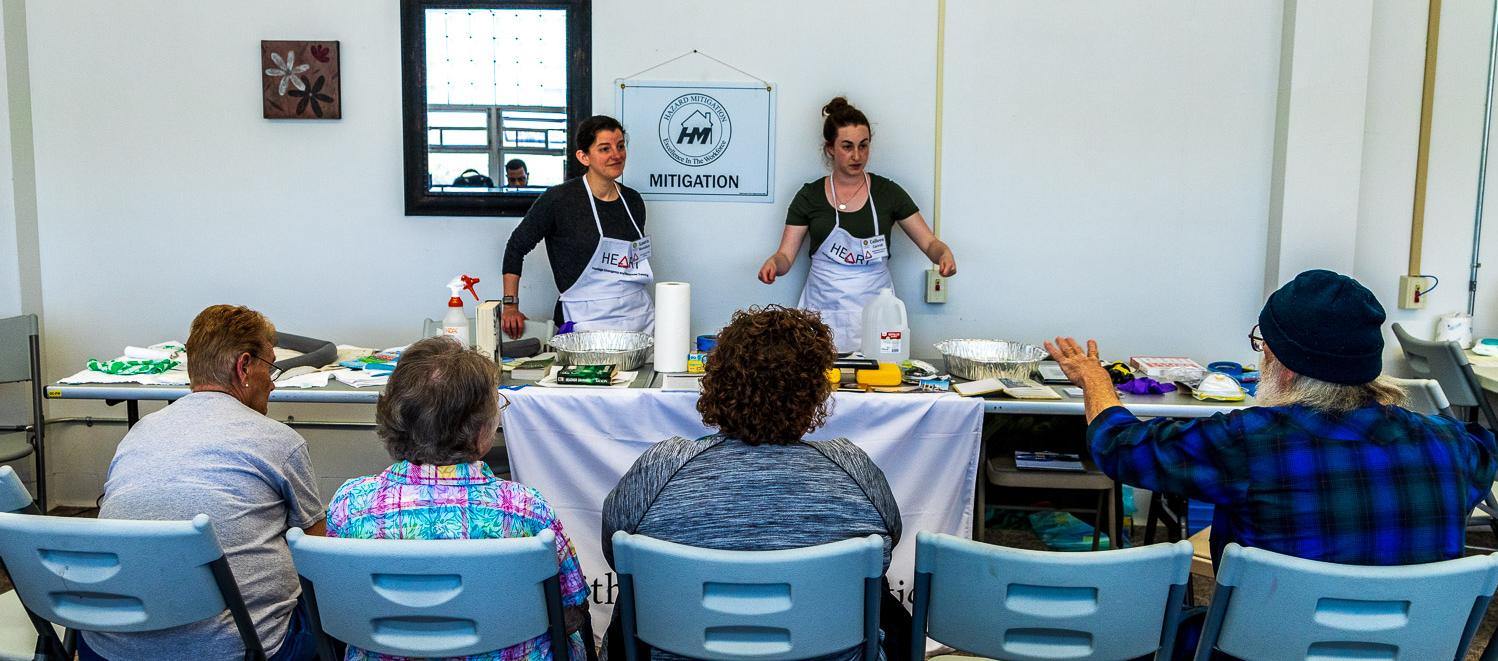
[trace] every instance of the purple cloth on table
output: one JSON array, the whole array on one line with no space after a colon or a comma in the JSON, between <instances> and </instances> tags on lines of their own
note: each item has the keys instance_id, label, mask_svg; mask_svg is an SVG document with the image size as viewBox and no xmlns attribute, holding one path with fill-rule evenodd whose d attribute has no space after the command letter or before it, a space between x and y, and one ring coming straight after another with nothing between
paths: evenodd
<instances>
[{"instance_id":1,"label":"purple cloth on table","mask_svg":"<svg viewBox=\"0 0 1498 661\"><path fill-rule=\"evenodd\" d=\"M1160 394L1172 392L1178 389L1175 385L1168 383L1162 383L1148 377L1137 376L1133 380L1117 386L1117 390L1132 394Z\"/></svg>"}]
</instances>

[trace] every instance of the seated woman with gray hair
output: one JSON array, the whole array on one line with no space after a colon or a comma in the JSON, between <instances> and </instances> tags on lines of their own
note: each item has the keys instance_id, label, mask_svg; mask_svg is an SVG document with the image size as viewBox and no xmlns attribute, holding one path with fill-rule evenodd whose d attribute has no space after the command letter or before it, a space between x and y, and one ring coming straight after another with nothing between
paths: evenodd
<instances>
[{"instance_id":1,"label":"seated woman with gray hair","mask_svg":"<svg viewBox=\"0 0 1498 661\"><path fill-rule=\"evenodd\" d=\"M817 545L874 534L884 538L884 569L901 534L900 512L883 473L864 451L845 438L809 441L805 437L824 424L830 409L832 385L825 375L835 359L833 333L815 312L774 305L735 312L708 361L697 406L704 424L720 432L695 440L675 437L650 446L621 479L603 504L603 553L613 566L612 534L619 530L696 547L727 550L777 550ZM885 587L881 615L884 646L894 657L909 649L910 616ZM617 617L607 635L611 659L624 658ZM846 660L858 656L858 647L832 657ZM654 650L656 659L675 657Z\"/></svg>"},{"instance_id":2,"label":"seated woman with gray hair","mask_svg":"<svg viewBox=\"0 0 1498 661\"><path fill-rule=\"evenodd\" d=\"M588 592L573 547L548 503L536 489L496 477L480 458L492 447L501 411L494 362L443 336L415 342L403 353L377 406L377 433L395 463L380 474L348 480L335 494L328 511L327 536L372 539L472 539L533 536L548 528L555 533L562 598L568 624L570 656L576 661L588 658L579 630L586 616ZM517 645L464 659L551 659L549 633ZM350 646L345 659L383 659L390 658Z\"/></svg>"}]
</instances>

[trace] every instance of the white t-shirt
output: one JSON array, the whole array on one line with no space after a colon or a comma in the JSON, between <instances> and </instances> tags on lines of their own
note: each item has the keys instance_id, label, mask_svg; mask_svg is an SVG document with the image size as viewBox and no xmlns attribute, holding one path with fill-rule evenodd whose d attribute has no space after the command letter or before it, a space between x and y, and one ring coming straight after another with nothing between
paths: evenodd
<instances>
[{"instance_id":1,"label":"white t-shirt","mask_svg":"<svg viewBox=\"0 0 1498 661\"><path fill-rule=\"evenodd\" d=\"M291 527L306 528L325 518L305 440L292 429L257 412L225 393L199 392L185 396L165 408L141 419L122 439L110 467L99 518L143 520L187 520L202 512L211 518L267 657L279 651L301 588L283 534ZM218 617L156 632L133 634L84 632L89 646L107 659L236 659L243 657L244 648L227 610Z\"/></svg>"}]
</instances>

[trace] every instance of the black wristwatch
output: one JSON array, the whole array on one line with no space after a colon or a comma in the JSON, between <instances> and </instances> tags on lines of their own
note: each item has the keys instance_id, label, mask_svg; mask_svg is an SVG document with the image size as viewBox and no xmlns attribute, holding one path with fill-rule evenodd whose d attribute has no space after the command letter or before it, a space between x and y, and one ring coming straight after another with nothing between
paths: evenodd
<instances>
[{"instance_id":1,"label":"black wristwatch","mask_svg":"<svg viewBox=\"0 0 1498 661\"><path fill-rule=\"evenodd\" d=\"M503 305L518 305L518 296L507 295L502 297L501 301Z\"/></svg>"}]
</instances>

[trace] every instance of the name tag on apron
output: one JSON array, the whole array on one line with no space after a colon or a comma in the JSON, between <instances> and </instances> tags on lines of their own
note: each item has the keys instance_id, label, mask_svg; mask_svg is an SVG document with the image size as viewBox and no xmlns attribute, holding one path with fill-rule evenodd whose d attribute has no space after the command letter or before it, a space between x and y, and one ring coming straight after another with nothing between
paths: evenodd
<instances>
[{"instance_id":1,"label":"name tag on apron","mask_svg":"<svg viewBox=\"0 0 1498 661\"><path fill-rule=\"evenodd\" d=\"M647 235L631 243L630 251L631 263L634 264L649 260L652 254L651 243L651 239Z\"/></svg>"},{"instance_id":2,"label":"name tag on apron","mask_svg":"<svg viewBox=\"0 0 1498 661\"><path fill-rule=\"evenodd\" d=\"M861 249L866 258L870 261L881 261L889 256L886 238L882 235L877 235L871 238L861 240Z\"/></svg>"}]
</instances>

